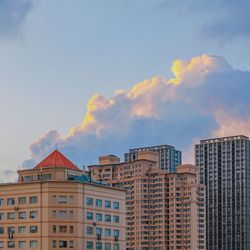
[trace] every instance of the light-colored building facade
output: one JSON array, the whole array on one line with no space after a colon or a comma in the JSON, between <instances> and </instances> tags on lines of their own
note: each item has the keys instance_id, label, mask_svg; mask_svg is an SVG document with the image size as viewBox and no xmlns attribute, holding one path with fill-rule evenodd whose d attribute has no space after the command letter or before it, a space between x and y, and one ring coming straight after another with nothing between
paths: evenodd
<instances>
[{"instance_id":1,"label":"light-colored building facade","mask_svg":"<svg viewBox=\"0 0 250 250\"><path fill-rule=\"evenodd\" d=\"M158 159L159 159L158 152L148 151L143 151L138 153L138 159L130 162L119 163L119 158L112 156L104 156L99 158L99 165L89 166L92 178L110 183L115 187L124 188L127 192L126 202L127 242L126 250L148 250L183 249L191 249L193 250L206 248L205 241L205 187L197 183L197 168L192 165L182 165L177 167L176 173L168 173L164 170L159 170Z\"/></svg>"},{"instance_id":2,"label":"light-colored building facade","mask_svg":"<svg viewBox=\"0 0 250 250\"><path fill-rule=\"evenodd\" d=\"M108 185L97 183L93 183L88 176L82 175L82 171L60 153L56 150L33 169L19 171L19 181L16 183L0 184L0 249L38 249L42 250L59 249L74 249L79 250L112 249L121 250L125 249L125 191L115 188Z\"/></svg>"},{"instance_id":3,"label":"light-colored building facade","mask_svg":"<svg viewBox=\"0 0 250 250\"><path fill-rule=\"evenodd\" d=\"M138 153L140 152L147 151L151 151L158 152L159 154L159 163L160 169L165 170L168 172L175 172L177 166L182 164L182 155L181 151L177 150L172 146L168 145L158 145L154 146L144 147L139 148L129 149L129 152L124 154L124 161L127 162L133 161L138 159Z\"/></svg>"},{"instance_id":4,"label":"light-colored building facade","mask_svg":"<svg viewBox=\"0 0 250 250\"><path fill-rule=\"evenodd\" d=\"M195 145L195 154L196 164L199 168L200 178L200 183L206 185L207 222L206 226L207 230L207 250L246 250L250 249L250 141L248 137L240 135L211 139L201 140L199 144Z\"/></svg>"}]
</instances>

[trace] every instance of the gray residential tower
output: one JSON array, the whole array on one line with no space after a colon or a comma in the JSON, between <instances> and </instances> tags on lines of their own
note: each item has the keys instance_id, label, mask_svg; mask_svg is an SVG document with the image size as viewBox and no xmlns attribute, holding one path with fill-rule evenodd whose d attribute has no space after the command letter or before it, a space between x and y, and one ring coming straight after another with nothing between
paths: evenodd
<instances>
[{"instance_id":1,"label":"gray residential tower","mask_svg":"<svg viewBox=\"0 0 250 250\"><path fill-rule=\"evenodd\" d=\"M155 151L159 153L159 161L160 169L165 170L168 172L175 172L176 170L177 165L181 165L182 161L181 159L182 157L181 151L176 150L173 146L165 145L158 145L156 146L152 146L139 148L129 149L129 152L124 154L124 160L125 162L137 160L138 158L138 152L143 151L152 150L150 151Z\"/></svg>"},{"instance_id":2,"label":"gray residential tower","mask_svg":"<svg viewBox=\"0 0 250 250\"><path fill-rule=\"evenodd\" d=\"M200 176L200 183L206 185L206 209L207 213L206 217L206 245L208 250L250 250L250 142L248 137L240 135L238 136L233 136L213 139L201 140L199 145L195 145L195 160L196 164L199 168Z\"/></svg>"}]
</instances>

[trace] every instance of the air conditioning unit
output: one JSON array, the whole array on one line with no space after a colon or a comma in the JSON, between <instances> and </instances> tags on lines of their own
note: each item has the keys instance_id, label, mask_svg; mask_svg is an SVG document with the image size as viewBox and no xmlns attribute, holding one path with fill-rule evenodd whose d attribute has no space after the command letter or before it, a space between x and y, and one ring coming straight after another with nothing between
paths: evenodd
<instances>
[{"instance_id":1,"label":"air conditioning unit","mask_svg":"<svg viewBox=\"0 0 250 250\"><path fill-rule=\"evenodd\" d=\"M116 236L114 237L116 242L118 241L118 236Z\"/></svg>"},{"instance_id":2,"label":"air conditioning unit","mask_svg":"<svg viewBox=\"0 0 250 250\"><path fill-rule=\"evenodd\" d=\"M18 206L14 206L14 210L17 210L15 211L19 210L19 207Z\"/></svg>"},{"instance_id":3,"label":"air conditioning unit","mask_svg":"<svg viewBox=\"0 0 250 250\"><path fill-rule=\"evenodd\" d=\"M9 234L8 232L8 237L9 239L13 239L13 233L11 231Z\"/></svg>"}]
</instances>

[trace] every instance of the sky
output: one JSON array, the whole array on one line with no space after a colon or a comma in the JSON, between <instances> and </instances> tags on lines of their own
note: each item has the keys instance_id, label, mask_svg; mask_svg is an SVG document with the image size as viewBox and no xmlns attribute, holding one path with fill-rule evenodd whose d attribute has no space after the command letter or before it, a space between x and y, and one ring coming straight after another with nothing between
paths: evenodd
<instances>
[{"instance_id":1,"label":"sky","mask_svg":"<svg viewBox=\"0 0 250 250\"><path fill-rule=\"evenodd\" d=\"M170 144L183 151L184 162L193 162L193 145L201 139L212 137L239 134L249 135L250 115L250 46L250 17L249 12L250 2L246 0L181 0L177 1L163 0L72 0L0 0L0 181L15 181L17 168L31 168L56 147L79 166L97 163L98 155L115 154L121 157L130 148L159 144Z\"/></svg>"}]
</instances>

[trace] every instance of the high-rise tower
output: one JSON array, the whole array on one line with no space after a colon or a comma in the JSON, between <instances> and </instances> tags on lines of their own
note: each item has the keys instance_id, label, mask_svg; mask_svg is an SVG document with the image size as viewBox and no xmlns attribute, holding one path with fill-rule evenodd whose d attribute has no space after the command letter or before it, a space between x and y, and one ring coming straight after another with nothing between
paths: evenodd
<instances>
[{"instance_id":1,"label":"high-rise tower","mask_svg":"<svg viewBox=\"0 0 250 250\"><path fill-rule=\"evenodd\" d=\"M206 222L207 240L207 250L245 250L250 249L250 142L248 137L240 135L213 139L201 140L199 145L195 145L195 158L196 164L199 168L200 176L200 183L206 185L206 197L207 215Z\"/></svg>"},{"instance_id":2,"label":"high-rise tower","mask_svg":"<svg viewBox=\"0 0 250 250\"><path fill-rule=\"evenodd\" d=\"M155 145L157 146L152 146L139 148L129 149L129 153L125 153L124 158L125 162L133 161L138 159L138 152L145 151L154 151L159 153L159 163L160 169L165 170L168 172L174 172L176 171L176 167L182 163L181 159L182 155L181 156L181 151L176 150L173 146L167 145Z\"/></svg>"},{"instance_id":3,"label":"high-rise tower","mask_svg":"<svg viewBox=\"0 0 250 250\"><path fill-rule=\"evenodd\" d=\"M126 232L126 250L142 250L189 249L196 250L205 249L205 223L206 225L205 216L206 212L205 207L205 187L197 182L197 167L189 164L177 166L176 172L172 173L168 173L164 170L159 169L158 161L159 157L158 153L149 150L138 152L138 159L128 162L119 162L119 158L112 155L99 157L99 165L89 166L89 170L93 179L109 183L114 187L126 189L126 221L127 225Z\"/></svg>"}]
</instances>

